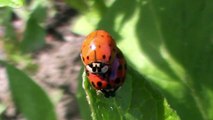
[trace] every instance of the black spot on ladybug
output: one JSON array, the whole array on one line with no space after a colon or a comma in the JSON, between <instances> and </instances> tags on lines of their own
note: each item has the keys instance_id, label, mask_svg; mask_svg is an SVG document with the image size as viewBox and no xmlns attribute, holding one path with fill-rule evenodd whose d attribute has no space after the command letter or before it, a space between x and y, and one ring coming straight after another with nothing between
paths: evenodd
<instances>
[{"instance_id":1,"label":"black spot on ladybug","mask_svg":"<svg viewBox=\"0 0 213 120\"><path fill-rule=\"evenodd\" d=\"M95 86L94 82L93 81L92 84L94 88Z\"/></svg>"},{"instance_id":2,"label":"black spot on ladybug","mask_svg":"<svg viewBox=\"0 0 213 120\"><path fill-rule=\"evenodd\" d=\"M122 70L122 65L120 64L118 68L118 70Z\"/></svg>"},{"instance_id":3,"label":"black spot on ladybug","mask_svg":"<svg viewBox=\"0 0 213 120\"><path fill-rule=\"evenodd\" d=\"M101 87L102 86L102 82L98 81L100 82L97 82L98 87Z\"/></svg>"},{"instance_id":4,"label":"black spot on ladybug","mask_svg":"<svg viewBox=\"0 0 213 120\"><path fill-rule=\"evenodd\" d=\"M101 45L98 45L98 48L101 48Z\"/></svg>"},{"instance_id":5,"label":"black spot on ladybug","mask_svg":"<svg viewBox=\"0 0 213 120\"><path fill-rule=\"evenodd\" d=\"M120 78L116 78L115 83L118 84L120 83Z\"/></svg>"},{"instance_id":6,"label":"black spot on ladybug","mask_svg":"<svg viewBox=\"0 0 213 120\"><path fill-rule=\"evenodd\" d=\"M89 60L89 56L87 56L87 60Z\"/></svg>"},{"instance_id":7,"label":"black spot on ladybug","mask_svg":"<svg viewBox=\"0 0 213 120\"><path fill-rule=\"evenodd\" d=\"M103 55L102 58L105 59L106 57L106 55Z\"/></svg>"},{"instance_id":8,"label":"black spot on ladybug","mask_svg":"<svg viewBox=\"0 0 213 120\"><path fill-rule=\"evenodd\" d=\"M101 35L101 37L104 37L104 35Z\"/></svg>"},{"instance_id":9,"label":"black spot on ladybug","mask_svg":"<svg viewBox=\"0 0 213 120\"><path fill-rule=\"evenodd\" d=\"M109 43L109 47L111 47L111 43Z\"/></svg>"}]
</instances>

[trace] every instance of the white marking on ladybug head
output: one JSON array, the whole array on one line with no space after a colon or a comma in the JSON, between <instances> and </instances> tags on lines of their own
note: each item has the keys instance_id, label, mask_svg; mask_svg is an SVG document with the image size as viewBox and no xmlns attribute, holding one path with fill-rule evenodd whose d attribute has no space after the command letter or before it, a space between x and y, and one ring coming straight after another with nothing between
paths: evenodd
<instances>
[{"instance_id":1,"label":"white marking on ladybug head","mask_svg":"<svg viewBox=\"0 0 213 120\"><path fill-rule=\"evenodd\" d=\"M87 72L94 73L106 73L107 72L109 68L108 65L105 65L101 63L92 63L88 65L87 64L86 69L89 71Z\"/></svg>"},{"instance_id":2,"label":"white marking on ladybug head","mask_svg":"<svg viewBox=\"0 0 213 120\"><path fill-rule=\"evenodd\" d=\"M87 64L86 68L90 73L94 73L93 72L92 68L88 65Z\"/></svg>"},{"instance_id":3,"label":"white marking on ladybug head","mask_svg":"<svg viewBox=\"0 0 213 120\"><path fill-rule=\"evenodd\" d=\"M102 73L106 73L108 70L108 66L106 64L101 70Z\"/></svg>"}]
</instances>

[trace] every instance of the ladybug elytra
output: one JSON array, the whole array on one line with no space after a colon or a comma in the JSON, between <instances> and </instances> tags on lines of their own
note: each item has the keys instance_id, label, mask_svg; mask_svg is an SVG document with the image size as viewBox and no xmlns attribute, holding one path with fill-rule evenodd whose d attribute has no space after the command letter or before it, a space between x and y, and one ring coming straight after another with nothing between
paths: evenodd
<instances>
[{"instance_id":1,"label":"ladybug elytra","mask_svg":"<svg viewBox=\"0 0 213 120\"><path fill-rule=\"evenodd\" d=\"M91 84L96 90L100 90L105 96L106 97L111 97L115 96L115 93L118 88L122 85L125 79L126 71L126 62L122 53L118 47L117 47L115 42L108 32L107 32L103 30L98 30L89 34L83 42L81 50L81 58L83 63L85 67L86 74Z\"/></svg>"}]
</instances>

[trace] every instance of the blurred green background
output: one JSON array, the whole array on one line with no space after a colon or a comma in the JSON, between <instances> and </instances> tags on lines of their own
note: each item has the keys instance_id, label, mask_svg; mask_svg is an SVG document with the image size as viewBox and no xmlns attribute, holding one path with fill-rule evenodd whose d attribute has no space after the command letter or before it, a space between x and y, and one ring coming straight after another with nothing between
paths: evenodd
<instances>
[{"instance_id":1,"label":"blurred green background","mask_svg":"<svg viewBox=\"0 0 213 120\"><path fill-rule=\"evenodd\" d=\"M54 110L54 104L52 104L44 91L28 77L36 72L39 65L33 62L32 54L38 51L46 45L45 38L49 32L47 28L49 17L54 15L58 12L53 3L61 2L74 11L74 15L62 13L67 16L71 15L72 22L68 24L67 21L61 20L61 23L65 22L69 25L71 33L84 36L96 29L103 29L109 32L116 41L118 46L123 52L128 63L128 71L126 81L124 85L117 93L117 97L108 99L96 94L83 76L85 89L83 89L81 84L82 80L81 76L82 72L78 71L79 77L79 83L76 94L77 99L81 115L81 119L114 120L120 119L123 120L175 120L179 119L188 120L209 120L213 119L213 25L213 0L107 0L54 0L50 1L38 0L26 0L28 1L18 0L15 2L11 0L0 0L0 12L1 16L0 21L3 32L0 39L0 48L7 57L1 57L1 50L0 53L1 63L6 69L13 98L20 112L29 120L52 120L57 119ZM14 28L11 22L15 16L24 21L23 32L19 33ZM3 104L0 104L0 114L8 107ZM32 86L28 88L22 87L20 89L20 85ZM23 64L21 68L15 69L19 64ZM38 99L28 99L34 96ZM34 107L42 104L44 107ZM38 117L42 112L44 117ZM88 99L86 100L86 94Z\"/></svg>"}]
</instances>

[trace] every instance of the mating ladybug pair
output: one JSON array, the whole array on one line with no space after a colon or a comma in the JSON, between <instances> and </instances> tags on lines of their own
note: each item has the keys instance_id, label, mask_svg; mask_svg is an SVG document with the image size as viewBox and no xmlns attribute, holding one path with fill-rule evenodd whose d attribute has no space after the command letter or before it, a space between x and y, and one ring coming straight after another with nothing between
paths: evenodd
<instances>
[{"instance_id":1,"label":"mating ladybug pair","mask_svg":"<svg viewBox=\"0 0 213 120\"><path fill-rule=\"evenodd\" d=\"M98 30L89 34L83 42L81 50L81 58L85 67L85 71L88 78L91 84L96 90L100 90L105 96L106 97L114 97L115 95L116 90L124 83L126 71L127 69L126 62L122 53L118 47L117 47L115 42L108 32L107 32L103 30Z\"/></svg>"}]
</instances>

